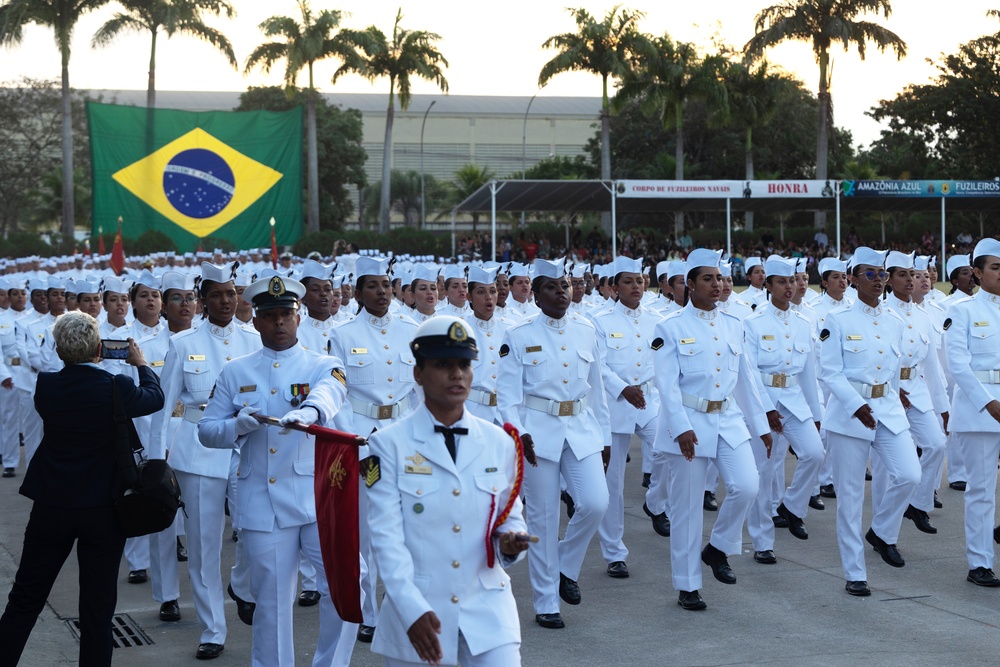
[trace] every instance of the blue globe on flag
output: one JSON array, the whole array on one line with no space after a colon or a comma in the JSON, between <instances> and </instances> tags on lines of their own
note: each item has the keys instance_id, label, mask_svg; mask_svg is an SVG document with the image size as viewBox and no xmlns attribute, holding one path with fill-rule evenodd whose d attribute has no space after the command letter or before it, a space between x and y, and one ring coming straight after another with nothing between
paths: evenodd
<instances>
[{"instance_id":1,"label":"blue globe on flag","mask_svg":"<svg viewBox=\"0 0 1000 667\"><path fill-rule=\"evenodd\" d=\"M163 188L167 199L178 212L191 218L202 219L209 218L218 214L232 201L235 191L235 179L232 169L221 156L210 150L198 148L185 150L174 156L164 168L163 179Z\"/></svg>"}]
</instances>

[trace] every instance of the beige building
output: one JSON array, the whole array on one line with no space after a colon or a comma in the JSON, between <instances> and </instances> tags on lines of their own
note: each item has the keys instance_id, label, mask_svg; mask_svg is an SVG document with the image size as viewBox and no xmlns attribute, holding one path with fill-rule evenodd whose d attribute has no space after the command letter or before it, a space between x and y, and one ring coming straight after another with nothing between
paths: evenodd
<instances>
[{"instance_id":1,"label":"beige building","mask_svg":"<svg viewBox=\"0 0 1000 667\"><path fill-rule=\"evenodd\" d=\"M551 156L574 156L584 154L584 145L598 130L600 97L502 97L447 95L413 95L407 111L396 110L393 132L393 168L402 171L421 171L421 132L423 128L423 173L444 181L453 181L455 172L466 163L488 168L501 179L531 166ZM325 93L327 103L361 110L364 124L363 145L368 155L366 169L370 184L381 180L385 124L388 95L379 93L361 94ZM205 92L157 91L157 104L160 108L181 109L194 111L231 110L239 104L239 92ZM93 96L103 95L105 101L141 106L145 104L145 90L119 91L90 91ZM377 210L366 215L369 222L377 218ZM357 193L355 189L355 221L357 213Z\"/></svg>"}]
</instances>

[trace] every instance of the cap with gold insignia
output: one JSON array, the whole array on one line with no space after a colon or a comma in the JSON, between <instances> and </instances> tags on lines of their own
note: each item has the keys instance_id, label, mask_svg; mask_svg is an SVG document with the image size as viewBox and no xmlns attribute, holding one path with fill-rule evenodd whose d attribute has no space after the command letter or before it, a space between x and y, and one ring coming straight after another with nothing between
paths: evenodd
<instances>
[{"instance_id":1,"label":"cap with gold insignia","mask_svg":"<svg viewBox=\"0 0 1000 667\"><path fill-rule=\"evenodd\" d=\"M290 278L278 276L273 276L255 281L243 292L243 299L251 303L256 311L277 308L286 308L297 309L300 300L306 293L306 288L299 282Z\"/></svg>"},{"instance_id":2,"label":"cap with gold insignia","mask_svg":"<svg viewBox=\"0 0 1000 667\"><path fill-rule=\"evenodd\" d=\"M435 359L457 358L466 359L478 359L478 351L474 333L465 321L456 317L444 315L437 315L421 324L417 330L410 346L414 355Z\"/></svg>"}]
</instances>

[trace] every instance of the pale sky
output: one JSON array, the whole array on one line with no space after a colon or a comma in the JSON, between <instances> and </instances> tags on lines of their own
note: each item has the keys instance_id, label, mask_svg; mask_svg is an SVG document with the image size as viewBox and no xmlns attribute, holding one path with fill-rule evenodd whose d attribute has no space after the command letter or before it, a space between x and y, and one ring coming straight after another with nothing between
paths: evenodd
<instances>
[{"instance_id":1,"label":"pale sky","mask_svg":"<svg viewBox=\"0 0 1000 667\"><path fill-rule=\"evenodd\" d=\"M557 76L540 92L536 81L541 66L556 53L540 47L550 35L573 31L575 25L564 7L581 6L602 17L614 3L566 0L507 0L498 3L479 0L413 0L404 7L403 27L435 31L443 37L438 46L450 63L446 73L452 95L551 96L600 96L600 78L579 72ZM1000 21L986 16L987 9L1000 6L1000 0L953 0L945 5L927 0L895 0L891 19L868 17L896 32L908 44L908 56L901 61L870 48L865 63L855 53L835 49L832 88L836 123L853 131L856 143L867 143L879 136L879 125L863 114L881 99L891 97L909 83L926 83L936 72L927 62L980 35L1000 31ZM701 0L693 3L674 0L642 0L625 6L647 12L639 29L654 35L669 33L672 38L706 46L717 31L725 42L741 48L753 34L753 20L758 10L778 0ZM90 47L91 35L114 11L110 7L84 17L76 27L70 70L71 86L81 89L146 89L149 54L149 34L124 37L110 47L95 50ZM204 43L179 35L168 41L160 35L157 57L157 90L243 91L250 85L280 85L283 67L267 76L256 71L247 77L229 68L223 56ZM0 50L0 82L10 81L23 76L59 79L59 58L50 29L30 27L20 47ZM211 21L229 36L241 66L252 49L264 40L257 27L263 19L275 14L300 18L295 0L232 0L239 14L232 20ZM338 8L351 13L342 20L343 27L361 28L374 24L390 35L399 3L382 0L338 4L314 0L313 9ZM800 77L815 92L819 73L808 44L786 44L772 50L767 58ZM386 79L372 84L354 75L337 82L337 92L388 92ZM327 62L317 65L316 86L327 93L335 90L330 81L336 63ZM437 93L433 84L416 81L414 93Z\"/></svg>"}]
</instances>

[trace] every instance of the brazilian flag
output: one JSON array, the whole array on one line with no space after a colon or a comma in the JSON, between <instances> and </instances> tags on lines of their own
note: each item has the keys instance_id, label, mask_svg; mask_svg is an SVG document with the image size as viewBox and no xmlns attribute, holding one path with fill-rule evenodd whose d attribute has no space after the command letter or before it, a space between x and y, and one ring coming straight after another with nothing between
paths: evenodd
<instances>
[{"instance_id":1,"label":"brazilian flag","mask_svg":"<svg viewBox=\"0 0 1000 667\"><path fill-rule=\"evenodd\" d=\"M112 105L87 102L87 110L92 162L92 233L114 230L121 215L123 237L136 238L153 228L171 237L181 251L195 250L202 238L226 239L239 249L270 246L270 219L274 216L277 244L292 244L300 237L302 224L302 107L285 112L193 112Z\"/></svg>"}]
</instances>

